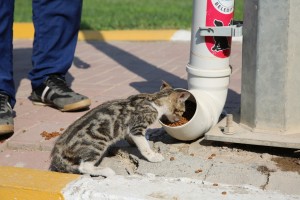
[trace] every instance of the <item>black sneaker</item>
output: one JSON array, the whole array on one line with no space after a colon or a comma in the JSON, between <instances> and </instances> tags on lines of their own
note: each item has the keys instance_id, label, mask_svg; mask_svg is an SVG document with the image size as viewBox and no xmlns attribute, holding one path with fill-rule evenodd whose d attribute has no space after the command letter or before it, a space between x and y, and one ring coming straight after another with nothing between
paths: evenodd
<instances>
[{"instance_id":1,"label":"black sneaker","mask_svg":"<svg viewBox=\"0 0 300 200\"><path fill-rule=\"evenodd\" d=\"M36 89L32 91L30 98L34 105L45 105L54 107L62 111L70 111L79 110L87 108L91 105L91 100L87 97L80 94L76 93L70 88L68 87L64 77L57 75L50 75L44 82L41 86Z\"/></svg>"},{"instance_id":2,"label":"black sneaker","mask_svg":"<svg viewBox=\"0 0 300 200\"><path fill-rule=\"evenodd\" d=\"M9 98L7 95L3 94L0 93L0 135L4 134L11 133L14 131L13 116L13 110L9 103Z\"/></svg>"}]
</instances>

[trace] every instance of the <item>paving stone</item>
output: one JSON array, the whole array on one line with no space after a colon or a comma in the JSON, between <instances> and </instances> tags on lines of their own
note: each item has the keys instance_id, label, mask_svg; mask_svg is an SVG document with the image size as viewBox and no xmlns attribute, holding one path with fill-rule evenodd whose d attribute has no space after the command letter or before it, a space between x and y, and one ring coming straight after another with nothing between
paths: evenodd
<instances>
[{"instance_id":1,"label":"paving stone","mask_svg":"<svg viewBox=\"0 0 300 200\"><path fill-rule=\"evenodd\" d=\"M46 170L49 168L50 161L49 159L50 155L50 151L29 151L11 150L7 150L5 151L0 153L1 166L9 166L20 167L37 169Z\"/></svg>"},{"instance_id":2,"label":"paving stone","mask_svg":"<svg viewBox=\"0 0 300 200\"><path fill-rule=\"evenodd\" d=\"M267 188L265 189L271 190L280 191L286 194L294 194L295 192L295 187L300 185L299 173L295 172L287 172L278 171L274 172L271 172L267 183L265 187Z\"/></svg>"}]
</instances>

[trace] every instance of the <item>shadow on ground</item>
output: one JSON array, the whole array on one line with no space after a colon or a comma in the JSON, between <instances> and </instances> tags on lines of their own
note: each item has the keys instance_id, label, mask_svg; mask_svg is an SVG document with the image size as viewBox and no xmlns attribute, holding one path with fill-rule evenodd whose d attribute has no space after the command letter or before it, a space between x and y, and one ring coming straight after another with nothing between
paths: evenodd
<instances>
[{"instance_id":1,"label":"shadow on ground","mask_svg":"<svg viewBox=\"0 0 300 200\"><path fill-rule=\"evenodd\" d=\"M31 58L32 54L32 48L15 48L13 51L14 78L15 85L16 91L17 91L20 86L21 81L24 79L28 79L28 74L32 68ZM77 64L78 65L74 65L80 68L84 68L82 67L88 68L89 65L86 63L80 61L79 59L75 58L74 61L75 62L76 60ZM71 84L74 79L74 77L69 73L67 73L67 79Z\"/></svg>"}]
</instances>

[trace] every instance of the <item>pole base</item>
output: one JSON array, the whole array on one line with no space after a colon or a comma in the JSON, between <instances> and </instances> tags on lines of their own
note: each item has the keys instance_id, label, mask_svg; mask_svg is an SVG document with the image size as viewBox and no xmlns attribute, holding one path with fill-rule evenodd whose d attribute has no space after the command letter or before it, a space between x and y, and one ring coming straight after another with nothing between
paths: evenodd
<instances>
[{"instance_id":1,"label":"pole base","mask_svg":"<svg viewBox=\"0 0 300 200\"><path fill-rule=\"evenodd\" d=\"M294 134L285 134L285 135L273 133L265 133L253 132L249 130L237 123L233 121L231 124L232 134L226 134L226 121L226 117L221 120L218 124L210 129L205 135L205 139L207 140L227 142L234 143L248 144L255 145L267 146L280 147L287 148L300 149L300 133Z\"/></svg>"}]
</instances>

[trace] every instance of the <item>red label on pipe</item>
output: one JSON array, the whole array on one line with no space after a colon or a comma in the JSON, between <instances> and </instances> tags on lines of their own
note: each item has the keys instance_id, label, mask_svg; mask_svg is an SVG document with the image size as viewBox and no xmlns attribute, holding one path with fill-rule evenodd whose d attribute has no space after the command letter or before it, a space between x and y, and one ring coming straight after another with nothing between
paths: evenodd
<instances>
[{"instance_id":1,"label":"red label on pipe","mask_svg":"<svg viewBox=\"0 0 300 200\"><path fill-rule=\"evenodd\" d=\"M228 26L232 24L233 16L234 4L234 0L207 0L207 7L206 26ZM210 36L206 36L205 39L206 45L209 51L214 55L221 58L225 58L230 56L231 38L231 37Z\"/></svg>"}]
</instances>

